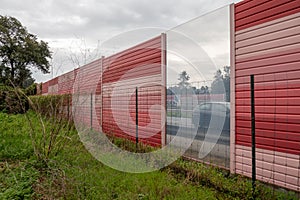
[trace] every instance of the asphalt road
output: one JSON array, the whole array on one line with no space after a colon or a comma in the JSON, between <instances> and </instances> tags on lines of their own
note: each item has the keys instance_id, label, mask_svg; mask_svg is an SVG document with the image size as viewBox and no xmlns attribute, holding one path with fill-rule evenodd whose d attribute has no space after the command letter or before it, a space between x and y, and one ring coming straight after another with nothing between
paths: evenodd
<instances>
[{"instance_id":1,"label":"asphalt road","mask_svg":"<svg viewBox=\"0 0 300 200\"><path fill-rule=\"evenodd\" d=\"M229 146L230 144L230 137L228 133L224 132L223 131L218 139L217 144L221 144ZM175 136L178 133L180 127L175 125L167 125L167 135ZM207 130L198 130L196 136L195 135L195 140L199 140L202 141L205 139L206 133ZM191 137L191 131L195 130L193 129L195 128L185 127L181 127L181 129L180 129L182 132L181 134L187 137ZM209 135L207 139L208 141L210 140L214 140L216 136L213 135Z\"/></svg>"}]
</instances>

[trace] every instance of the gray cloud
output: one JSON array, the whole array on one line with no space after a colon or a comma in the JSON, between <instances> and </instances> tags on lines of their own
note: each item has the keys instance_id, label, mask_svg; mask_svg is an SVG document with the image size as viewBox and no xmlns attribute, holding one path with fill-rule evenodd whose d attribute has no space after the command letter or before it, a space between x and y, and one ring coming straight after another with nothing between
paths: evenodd
<instances>
[{"instance_id":1,"label":"gray cloud","mask_svg":"<svg viewBox=\"0 0 300 200\"><path fill-rule=\"evenodd\" d=\"M70 48L74 48L72 41L79 38L84 39L86 43L86 47L95 48L99 41L102 42L119 33L137 28L150 27L159 27L168 29L210 11L239 0L178 0L113 0L66 0L62 1L58 0L0 0L0 15L6 15L13 16L20 20L24 26L26 26L31 33L38 35L39 38L48 42L53 52L65 52L63 53L56 53L57 58L54 60L59 60L62 56L66 55ZM35 73L35 78L39 81L43 81L50 76L45 76ZM65 72L74 67L70 64L66 64L63 70L59 70Z\"/></svg>"}]
</instances>

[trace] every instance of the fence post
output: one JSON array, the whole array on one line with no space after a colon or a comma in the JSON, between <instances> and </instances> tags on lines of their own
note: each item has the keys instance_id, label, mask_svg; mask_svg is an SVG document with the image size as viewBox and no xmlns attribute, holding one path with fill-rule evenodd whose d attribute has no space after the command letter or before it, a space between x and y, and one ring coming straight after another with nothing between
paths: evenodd
<instances>
[{"instance_id":1,"label":"fence post","mask_svg":"<svg viewBox=\"0 0 300 200\"><path fill-rule=\"evenodd\" d=\"M67 100L67 118L69 122L70 119L70 97L68 93Z\"/></svg>"},{"instance_id":2,"label":"fence post","mask_svg":"<svg viewBox=\"0 0 300 200\"><path fill-rule=\"evenodd\" d=\"M93 93L91 93L90 98L90 127L92 130L93 120L93 111L92 113L93 109Z\"/></svg>"},{"instance_id":3,"label":"fence post","mask_svg":"<svg viewBox=\"0 0 300 200\"><path fill-rule=\"evenodd\" d=\"M136 86L136 150L138 146L138 89Z\"/></svg>"},{"instance_id":4,"label":"fence post","mask_svg":"<svg viewBox=\"0 0 300 200\"><path fill-rule=\"evenodd\" d=\"M255 200L254 194L255 190L256 174L256 156L255 151L256 153L255 130L255 96L254 79L254 75L252 75L250 76L251 82L251 126L252 144L252 187L253 197Z\"/></svg>"}]
</instances>

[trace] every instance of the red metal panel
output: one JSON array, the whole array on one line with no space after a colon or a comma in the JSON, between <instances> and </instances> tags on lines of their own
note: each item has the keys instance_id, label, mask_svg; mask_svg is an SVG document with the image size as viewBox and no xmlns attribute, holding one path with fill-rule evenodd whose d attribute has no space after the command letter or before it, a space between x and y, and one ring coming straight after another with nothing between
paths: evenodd
<instances>
[{"instance_id":1,"label":"red metal panel","mask_svg":"<svg viewBox=\"0 0 300 200\"><path fill-rule=\"evenodd\" d=\"M102 124L103 131L108 134L112 134L116 136L134 140L135 138L125 133L118 125L115 120L122 124L125 129L133 133L135 132L135 126L127 122L130 120L135 122L135 96L127 90L118 91L117 104L117 117L113 116L111 105L112 103L112 92L117 81L127 81L125 85L129 88L134 88L138 85L143 84L143 87L139 87L139 129L139 136L148 136L139 140L143 142L155 146L161 145L161 110L153 105L162 105L162 90L161 83L162 79L161 74L161 60L162 56L161 49L161 37L159 36L129 49L111 56L105 59L100 59L86 65L68 73L62 75L43 84L43 94L49 93L49 86L52 93L64 94L73 92L73 86L75 78L80 87L76 87L76 92L81 94L87 100L77 107L80 112L80 117L85 125L90 125L91 108L90 103L91 97L95 105L93 122L93 128L98 128L94 124ZM124 106L129 95L131 97L129 106L129 110L123 110ZM95 91L97 95L91 96ZM130 113L130 117L127 117L128 112ZM102 69L104 69L104 73L102 75ZM132 73L126 74L132 70ZM151 135L148 133L156 133Z\"/></svg>"},{"instance_id":2,"label":"red metal panel","mask_svg":"<svg viewBox=\"0 0 300 200\"><path fill-rule=\"evenodd\" d=\"M258 13L263 12L270 9L280 6L289 2L293 1L294 0L289 0L285 1L281 0L271 0L273 1L267 0L262 0L258 1L253 1L246 4L243 5L245 6L241 6L237 7L235 18L237 21Z\"/></svg>"},{"instance_id":3,"label":"red metal panel","mask_svg":"<svg viewBox=\"0 0 300 200\"><path fill-rule=\"evenodd\" d=\"M80 114L82 118L84 118L86 126L90 126L91 122L92 121L92 126L95 130L99 130L101 123L101 114L102 104L97 93L97 88L101 82L101 67L102 59L98 59L81 67L76 71L74 76L76 77L75 87L73 92L75 92L81 96L84 100L77 105L76 109L80 110ZM91 105L95 107L91 109ZM92 113L92 119L91 121L91 111Z\"/></svg>"},{"instance_id":4,"label":"red metal panel","mask_svg":"<svg viewBox=\"0 0 300 200\"><path fill-rule=\"evenodd\" d=\"M270 66L258 67L254 66L251 68L246 69L238 70L236 74L236 77L243 77L248 75L251 74L263 75L268 74L273 74L281 72L291 71L295 71L299 70L300 63L299 61L297 62L287 63L283 64L271 65Z\"/></svg>"},{"instance_id":5,"label":"red metal panel","mask_svg":"<svg viewBox=\"0 0 300 200\"><path fill-rule=\"evenodd\" d=\"M273 97L269 98L263 97L265 98L258 98L255 100L255 104L258 106L274 106L276 102L276 105L284 105L295 106L299 106L300 104L300 97L289 97L288 99L286 98L276 98L276 99ZM246 99L240 98L238 99L236 99L236 104L240 106L250 106L250 101Z\"/></svg>"},{"instance_id":6,"label":"red metal panel","mask_svg":"<svg viewBox=\"0 0 300 200\"><path fill-rule=\"evenodd\" d=\"M257 52L265 51L266 50L279 48L289 46L295 45L299 44L300 39L300 35L298 33L297 35L293 35L290 37L286 37L280 38L277 40L272 40L270 41L265 39L265 40L260 42L257 44L252 44L254 45L248 44L250 46L241 47L237 48L236 51L237 56L246 55L244 54L249 54Z\"/></svg>"},{"instance_id":7,"label":"red metal panel","mask_svg":"<svg viewBox=\"0 0 300 200\"><path fill-rule=\"evenodd\" d=\"M48 93L49 81L48 81L44 83L42 83L42 94L47 94Z\"/></svg>"},{"instance_id":8,"label":"red metal panel","mask_svg":"<svg viewBox=\"0 0 300 200\"><path fill-rule=\"evenodd\" d=\"M112 56L104 59L103 66L104 71L103 74L103 131L119 137L135 140L135 87L142 85L144 86L138 88L138 103L139 111L138 115L139 125L139 141L154 146L161 146L161 109L153 107L155 105L161 105L161 69L161 37L157 37ZM125 86L121 90L117 88L120 83ZM112 97L114 91L116 96Z\"/></svg>"},{"instance_id":9,"label":"red metal panel","mask_svg":"<svg viewBox=\"0 0 300 200\"><path fill-rule=\"evenodd\" d=\"M300 142L300 138L299 134L296 133L298 132L289 132L288 136L286 133L286 131L277 131L265 129L258 129L256 132L257 136L263 138L263 137L267 138L271 138L272 139L276 136L277 139L286 140L288 140L294 142ZM246 135L250 136L250 135L247 128L238 126L237 129L241 134L238 135Z\"/></svg>"},{"instance_id":10,"label":"red metal panel","mask_svg":"<svg viewBox=\"0 0 300 200\"><path fill-rule=\"evenodd\" d=\"M271 0L259 0L261 1L253 0L245 0L240 2L236 4L235 5L235 13L238 14L242 12L244 12L250 9L270 1Z\"/></svg>"},{"instance_id":11,"label":"red metal panel","mask_svg":"<svg viewBox=\"0 0 300 200\"><path fill-rule=\"evenodd\" d=\"M155 70L152 72L144 73L143 71L139 74L134 74L135 77L140 77L144 76L141 74L148 74L152 75L156 74L160 74L161 69L157 67L160 66L161 60L161 52L156 48L161 48L157 46L151 47L153 48L148 47L144 48L145 47L136 47L139 49L134 51L136 55L134 56L133 57L132 52L128 51L128 55L123 52L119 57L117 56L112 57L114 58L109 58L109 63L108 70L105 70L104 74L103 75L103 83L114 82L118 80L127 72L133 69L139 69L138 68L139 66L148 65L156 63L156 66L158 66L148 70ZM143 67L142 70L144 69Z\"/></svg>"},{"instance_id":12,"label":"red metal panel","mask_svg":"<svg viewBox=\"0 0 300 200\"><path fill-rule=\"evenodd\" d=\"M291 81L298 80L300 76L300 71L298 70L294 70L296 71L285 71L272 74L264 74L256 75L256 83L273 82L273 84L275 80L278 81L285 81L288 83ZM236 80L237 88L243 84L248 84L249 86L250 81L249 77L245 77L244 75L244 77L240 77L236 78Z\"/></svg>"},{"instance_id":13,"label":"red metal panel","mask_svg":"<svg viewBox=\"0 0 300 200\"><path fill-rule=\"evenodd\" d=\"M161 43L154 43L150 46L149 46L151 43L146 46L145 45L140 47L137 49L132 49L128 52L122 52L108 58L107 59L112 67L112 65L121 65L128 62L129 61L137 61L142 58L150 55L150 56L156 53L160 53L160 49L159 51L160 46L158 45Z\"/></svg>"},{"instance_id":14,"label":"red metal panel","mask_svg":"<svg viewBox=\"0 0 300 200\"><path fill-rule=\"evenodd\" d=\"M300 155L300 37L300 0L280 0L268 1L251 0L244 1L236 5L236 44L235 48L236 52L235 67L235 130L236 135L235 142L237 146L243 147L247 148L247 154L252 152L248 150L251 146L251 126L250 75L255 74L255 94L256 116L256 147L262 150L262 156L267 156L263 151L268 151L288 156L295 155ZM275 166L271 161L265 161L266 165L275 169L283 170L287 170L287 165L282 163ZM290 188L299 188L292 179L285 179L285 187L289 184ZM250 163L249 161L235 164L237 169L242 169ZM261 180L268 179L267 174L261 173ZM292 166L290 171L299 170L298 167ZM240 160L238 155L235 160ZM298 173L295 179L299 179ZM278 176L278 172L273 175ZM244 159L243 155L240 156Z\"/></svg>"},{"instance_id":15,"label":"red metal panel","mask_svg":"<svg viewBox=\"0 0 300 200\"><path fill-rule=\"evenodd\" d=\"M249 46L258 45L262 43L263 43L267 46L264 48L269 48L272 41L276 40L282 44L279 46L286 46L286 43L279 40L285 38L290 37L293 39L292 37L295 36L294 39L296 38L300 28L299 23L296 21L294 21L295 25L294 27L287 28L283 30L277 31L275 31L274 32L273 27L270 27L270 29L266 29L264 34L262 31L263 35L253 34L258 32L256 31L250 33L253 33L252 35L250 34L248 35L253 38L249 38L239 41L236 42L236 46L237 48L241 48ZM271 33L266 32L269 31L272 30L273 32ZM300 40L296 40L294 41L298 41Z\"/></svg>"},{"instance_id":16,"label":"red metal panel","mask_svg":"<svg viewBox=\"0 0 300 200\"><path fill-rule=\"evenodd\" d=\"M73 70L58 77L58 93L61 94L71 94L73 89L73 85L75 81L76 75L76 70Z\"/></svg>"},{"instance_id":17,"label":"red metal panel","mask_svg":"<svg viewBox=\"0 0 300 200\"><path fill-rule=\"evenodd\" d=\"M236 19L237 17L236 26L237 31L251 27L257 25L270 21L274 20L290 15L294 14L300 11L300 0L292 0L270 1L262 1L255 0L251 1L244 1L236 4ZM257 14L253 14L253 12L256 13Z\"/></svg>"},{"instance_id":18,"label":"red metal panel","mask_svg":"<svg viewBox=\"0 0 300 200\"><path fill-rule=\"evenodd\" d=\"M48 81L49 82L49 86L52 86L58 83L58 78L56 78L58 77L54 78Z\"/></svg>"},{"instance_id":19,"label":"red metal panel","mask_svg":"<svg viewBox=\"0 0 300 200\"><path fill-rule=\"evenodd\" d=\"M293 190L299 191L300 187L298 183L299 177L299 168L298 170L299 162L299 156L277 152L270 150L257 149L257 162L256 160L257 166L257 178L262 181L278 185L282 187L286 187ZM237 145L236 152L236 168L238 173L251 177L251 147L248 147Z\"/></svg>"},{"instance_id":20,"label":"red metal panel","mask_svg":"<svg viewBox=\"0 0 300 200\"><path fill-rule=\"evenodd\" d=\"M258 67L270 66L275 65L288 63L295 62L300 62L300 52L294 52L292 53L280 56L276 56L267 58L256 59L251 61L243 62L236 63L236 66L240 69L247 69L253 67L253 66Z\"/></svg>"}]
</instances>

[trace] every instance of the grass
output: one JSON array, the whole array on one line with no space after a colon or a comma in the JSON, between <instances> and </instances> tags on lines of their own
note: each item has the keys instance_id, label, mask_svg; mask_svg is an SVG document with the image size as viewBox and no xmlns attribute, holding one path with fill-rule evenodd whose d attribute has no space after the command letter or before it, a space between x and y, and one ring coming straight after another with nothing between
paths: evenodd
<instances>
[{"instance_id":1,"label":"grass","mask_svg":"<svg viewBox=\"0 0 300 200\"><path fill-rule=\"evenodd\" d=\"M86 156L87 152L79 151L81 154L74 154L78 150L74 149L74 152L70 151L65 159L64 167L66 174L72 174L72 179L68 180L73 184L67 184L71 186L71 193L67 192L66 195L72 199L80 198L81 199L158 199L192 199L197 197L201 199L215 199L215 195L216 191L205 187L193 186L180 182L171 175L165 172L155 172L143 174L130 174L117 171L103 165L90 156Z\"/></svg>"},{"instance_id":2,"label":"grass","mask_svg":"<svg viewBox=\"0 0 300 200\"><path fill-rule=\"evenodd\" d=\"M31 198L44 199L148 199L215 199L217 191L213 189L189 184L179 181L173 176L165 172L157 172L142 174L130 174L117 171L103 165L89 154L81 143L75 131L73 130L72 139L57 156L52 158L47 167L45 167L38 162L34 156L33 150L29 134L29 127L24 115L11 115L0 113L0 139L1 143L0 154L0 199L31 199ZM39 121L33 113L29 113L35 124Z\"/></svg>"},{"instance_id":3,"label":"grass","mask_svg":"<svg viewBox=\"0 0 300 200\"><path fill-rule=\"evenodd\" d=\"M27 126L23 126L28 123L23 115L11 115L0 113L0 119L1 123L0 128L0 134L1 139L0 148L0 158L1 160L5 159L6 160L13 159L17 160L18 159L25 159L30 157L33 152L33 149L31 145L31 141L29 135L27 134L29 131L29 127Z\"/></svg>"},{"instance_id":4,"label":"grass","mask_svg":"<svg viewBox=\"0 0 300 200\"><path fill-rule=\"evenodd\" d=\"M32 166L26 163L19 161L21 162L9 162L5 161L7 162L1 162L0 165L0 199L31 199L33 196L34 191L32 186L33 186L37 179L39 175L39 171Z\"/></svg>"},{"instance_id":5,"label":"grass","mask_svg":"<svg viewBox=\"0 0 300 200\"><path fill-rule=\"evenodd\" d=\"M30 127L24 115L11 115L0 113L0 195L0 199L146 199L251 199L251 182L247 179L237 176L232 176L227 172L198 163L179 159L170 166L155 172L139 174L133 174L117 171L106 166L95 159L89 154L80 141L75 129L70 130L70 140L58 154L53 155L46 165L38 160L34 153L29 133ZM292 193L282 192L278 192L263 185L259 185L257 193L258 199L297 199ZM126 144L128 149L134 150L135 144L127 141L125 142L119 139L115 139L115 143L120 146ZM32 112L28 112L29 116L36 127L40 126L37 116Z\"/></svg>"}]
</instances>

